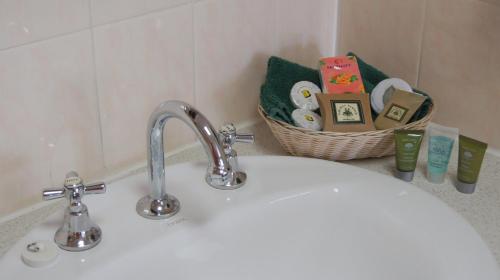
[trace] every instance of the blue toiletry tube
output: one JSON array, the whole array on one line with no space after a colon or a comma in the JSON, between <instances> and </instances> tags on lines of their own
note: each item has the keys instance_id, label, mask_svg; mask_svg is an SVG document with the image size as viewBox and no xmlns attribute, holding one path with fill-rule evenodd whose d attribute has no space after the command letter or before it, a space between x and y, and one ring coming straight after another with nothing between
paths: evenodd
<instances>
[{"instance_id":1,"label":"blue toiletry tube","mask_svg":"<svg viewBox=\"0 0 500 280\"><path fill-rule=\"evenodd\" d=\"M444 179L447 172L450 159L454 144L458 136L459 130L455 128L443 126L432 123L427 127L428 143L427 177L428 181L439 184L444 182Z\"/></svg>"}]
</instances>

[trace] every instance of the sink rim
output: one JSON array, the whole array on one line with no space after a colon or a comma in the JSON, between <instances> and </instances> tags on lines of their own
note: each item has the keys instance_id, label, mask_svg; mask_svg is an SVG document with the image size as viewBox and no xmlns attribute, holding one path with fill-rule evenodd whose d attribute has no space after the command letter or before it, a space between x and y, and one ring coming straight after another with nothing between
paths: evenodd
<instances>
[{"instance_id":1,"label":"sink rim","mask_svg":"<svg viewBox=\"0 0 500 280\"><path fill-rule=\"evenodd\" d=\"M413 185L385 175L358 167L349 165L342 163L319 160L315 159L291 157L287 156L246 156L241 158L243 169L253 161L265 158L270 161L276 160L279 161L288 161L287 158L295 161L299 160L303 162L310 162L315 163L322 162L321 164L329 165L332 168L338 167L340 169L350 169L382 178L382 176L388 181L400 186L404 185L410 193L416 193L428 199L443 206L456 215L462 222L473 230L476 236L486 247L490 255L494 259L490 249L485 244L481 237L471 225L458 213L438 198L427 192ZM124 181L137 180L146 182L146 175L143 173L138 173L113 182L110 186L110 191L114 191L114 187L118 189L117 185ZM166 169L167 173L171 170L189 166L201 169L204 173L205 163L201 162L189 162L168 166ZM216 192L224 194L232 194L245 192L245 186L238 191L227 191L213 190ZM1 268L2 259L5 259L16 246L13 246L0 261L0 266ZM176 195L177 190L175 191L171 190L168 177L167 175L167 189L170 189L172 194ZM18 245L30 235L30 233L15 244ZM94 212L92 207L89 207L92 216ZM211 189L208 185L203 185L204 188ZM184 190L191 194L194 190ZM180 197L181 206L184 200ZM201 176L199 181L203 181L203 176ZM98 200L101 198L95 197L94 201ZM143 219L136 214L137 219ZM106 230L104 232L105 237L106 239ZM252 184L250 180L248 184ZM57 213L52 214L57 216ZM139 196L133 196L136 198Z\"/></svg>"}]
</instances>

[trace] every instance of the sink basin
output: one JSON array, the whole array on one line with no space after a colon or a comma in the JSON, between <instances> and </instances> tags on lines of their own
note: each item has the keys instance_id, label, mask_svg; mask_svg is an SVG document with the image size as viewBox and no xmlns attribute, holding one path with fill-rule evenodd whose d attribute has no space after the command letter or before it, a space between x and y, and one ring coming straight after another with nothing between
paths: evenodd
<instances>
[{"instance_id":1,"label":"sink basin","mask_svg":"<svg viewBox=\"0 0 500 280\"><path fill-rule=\"evenodd\" d=\"M166 167L167 190L181 201L181 211L171 219L158 221L141 218L135 211L135 204L139 198L149 193L146 174L138 174L110 184L105 195L84 197L92 218L103 229L103 239L98 246L90 250L78 253L59 250L59 258L52 265L42 268L30 268L21 261L20 253L27 244L35 240L51 240L62 219L62 212L54 213L11 248L0 261L0 279L191 279L374 279L427 279L483 279L499 279L499 271L494 257L473 228L460 216L438 199L414 186L393 178L344 164L313 159L290 157L261 156L240 158L240 164L249 176L245 187L230 192L210 188L204 181L206 163L188 163Z\"/></svg>"}]
</instances>

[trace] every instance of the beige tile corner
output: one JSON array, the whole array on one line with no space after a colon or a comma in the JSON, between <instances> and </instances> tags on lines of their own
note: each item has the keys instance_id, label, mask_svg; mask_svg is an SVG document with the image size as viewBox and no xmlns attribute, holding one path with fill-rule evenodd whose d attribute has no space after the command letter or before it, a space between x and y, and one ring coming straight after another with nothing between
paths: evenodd
<instances>
[{"instance_id":1,"label":"beige tile corner","mask_svg":"<svg viewBox=\"0 0 500 280\"><path fill-rule=\"evenodd\" d=\"M212 122L214 126L218 126L227 121L239 122L257 118L257 107L260 91L260 87L264 80L268 56L273 55L274 47L273 39L274 33L274 24L273 1L259 0L218 0L196 2L194 12L195 24L194 28L195 32L196 90L196 105Z\"/></svg>"},{"instance_id":2,"label":"beige tile corner","mask_svg":"<svg viewBox=\"0 0 500 280\"><path fill-rule=\"evenodd\" d=\"M172 99L179 99L193 104L193 72L192 8L189 4L175 8L124 21L95 28L94 32L96 63L105 159L106 166L112 170L117 170L146 159L146 129L149 116L161 102ZM194 142L194 134L177 120L172 120L166 127L166 144L168 149Z\"/></svg>"},{"instance_id":3,"label":"beige tile corner","mask_svg":"<svg viewBox=\"0 0 500 280\"><path fill-rule=\"evenodd\" d=\"M82 30L89 27L90 23L88 4L88 0L75 0L71 1L63 0L46 0L42 1L36 0L4 0L0 2L0 49L4 49L18 45L51 37L57 35Z\"/></svg>"},{"instance_id":4,"label":"beige tile corner","mask_svg":"<svg viewBox=\"0 0 500 280\"><path fill-rule=\"evenodd\" d=\"M3 135L0 139L0 168L2 172L2 180L0 184L0 215L26 206L40 200L42 188L60 184L64 179L64 174L70 170L77 170L85 178L95 178L103 169L98 123L97 101L94 89L90 31L86 31L0 52L0 106L0 129Z\"/></svg>"},{"instance_id":5,"label":"beige tile corner","mask_svg":"<svg viewBox=\"0 0 500 280\"><path fill-rule=\"evenodd\" d=\"M422 51L422 64L420 73L419 86L430 94L435 100L438 110L434 121L459 128L463 134L489 142L492 147L500 148L500 130L496 129L497 121L500 117L500 85L497 80L500 75L500 31L500 6L482 1L472 0L437 0L429 2L427 19Z\"/></svg>"},{"instance_id":6,"label":"beige tile corner","mask_svg":"<svg viewBox=\"0 0 500 280\"><path fill-rule=\"evenodd\" d=\"M334 55L336 27L336 19L335 19L337 4L337 0L276 0L276 54L284 58L309 67L316 68L319 58L321 57Z\"/></svg>"},{"instance_id":7,"label":"beige tile corner","mask_svg":"<svg viewBox=\"0 0 500 280\"><path fill-rule=\"evenodd\" d=\"M343 54L352 51L390 76L402 78L414 86L417 82L422 32L424 27L425 7L426 1L420 0L410 0L406 1L394 0L382 0L378 1L366 0L341 0L339 31L339 52Z\"/></svg>"}]
</instances>

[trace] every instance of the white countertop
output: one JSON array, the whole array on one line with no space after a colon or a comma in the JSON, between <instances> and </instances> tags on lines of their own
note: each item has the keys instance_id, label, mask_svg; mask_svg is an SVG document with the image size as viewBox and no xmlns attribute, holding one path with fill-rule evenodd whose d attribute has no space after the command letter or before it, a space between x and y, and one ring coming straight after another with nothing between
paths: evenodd
<instances>
[{"instance_id":1,"label":"white countertop","mask_svg":"<svg viewBox=\"0 0 500 280\"><path fill-rule=\"evenodd\" d=\"M429 183L425 177L425 170L427 150L424 145L420 154L420 158L415 176L412 184L430 193L439 198L463 216L476 230L490 248L500 266L500 190L498 181L500 172L500 158L491 154L486 154L477 188L475 194L464 194L457 192L452 182L456 172L457 161L455 152L451 160L448 175L444 183L438 185ZM40 222L51 213L64 206L64 200L53 203L47 202L47 206L27 209L14 218L0 224L0 256L4 254L14 242L25 235L34 225ZM265 154L280 155L286 155L265 124L261 122L248 129L253 130L256 136L256 141L255 145L237 144L236 149L240 155L261 155ZM345 163L392 176L394 168L394 157L385 157L387 158L358 160L349 161ZM204 159L205 155L200 146L196 146L167 158L167 164L171 164ZM145 169L141 168L132 173L140 172Z\"/></svg>"}]
</instances>

